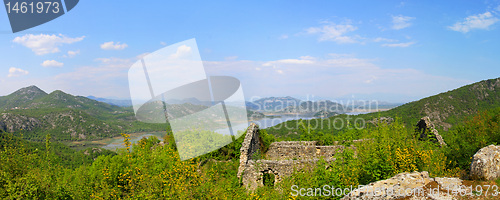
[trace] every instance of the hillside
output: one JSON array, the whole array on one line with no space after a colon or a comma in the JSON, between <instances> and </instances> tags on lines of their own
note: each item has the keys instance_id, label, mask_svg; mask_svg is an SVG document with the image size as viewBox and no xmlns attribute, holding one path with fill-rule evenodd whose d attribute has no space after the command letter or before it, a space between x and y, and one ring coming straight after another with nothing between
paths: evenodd
<instances>
[{"instance_id":1,"label":"hillside","mask_svg":"<svg viewBox=\"0 0 500 200\"><path fill-rule=\"evenodd\" d=\"M163 124L147 124L136 121L133 110L129 107L120 107L79 96L74 96L58 90L48 94L34 85L21 89L7 96L0 97L0 130L13 133L23 133L24 138L37 141L43 140L46 134L52 134L54 139L59 141L78 140L91 140L108 137L117 136L123 132L156 131L166 130L167 125Z\"/></svg>"},{"instance_id":2,"label":"hillside","mask_svg":"<svg viewBox=\"0 0 500 200\"><path fill-rule=\"evenodd\" d=\"M48 94L35 86L31 86L24 88L20 89L13 93L7 96L0 97L0 111L14 109L18 106L20 106L43 97L47 95Z\"/></svg>"},{"instance_id":3,"label":"hillside","mask_svg":"<svg viewBox=\"0 0 500 200\"><path fill-rule=\"evenodd\" d=\"M496 78L482 81L468 85L446 92L435 95L416 101L408 103L384 112L376 113L372 113L359 116L365 118L374 118L379 115L389 117L402 117L404 122L411 124L415 124L421 117L428 116L440 129L447 130L453 126L462 122L470 116L475 114L480 111L492 109L500 106L500 78Z\"/></svg>"},{"instance_id":4,"label":"hillside","mask_svg":"<svg viewBox=\"0 0 500 200\"><path fill-rule=\"evenodd\" d=\"M479 112L500 107L500 78L481 81L449 91L404 104L390 110L353 116L347 115L338 115L324 119L302 120L292 120L276 126L268 128L269 133L286 140L313 140L317 139L322 140L329 140L322 137L332 137L344 132L346 127L354 125L356 119L364 119L366 126L371 126L370 120L380 117L394 118L399 117L408 129L413 129L421 117L428 116L435 125L438 130L447 130L454 126L462 123ZM306 136L302 133L306 130L316 132L318 136ZM356 121L360 124L362 120Z\"/></svg>"}]
</instances>

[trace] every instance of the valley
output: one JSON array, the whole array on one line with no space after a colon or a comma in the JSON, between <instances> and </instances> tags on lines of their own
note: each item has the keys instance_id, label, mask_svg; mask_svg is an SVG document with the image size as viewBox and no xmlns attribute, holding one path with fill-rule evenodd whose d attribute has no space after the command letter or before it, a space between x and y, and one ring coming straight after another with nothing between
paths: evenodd
<instances>
[{"instance_id":1,"label":"valley","mask_svg":"<svg viewBox=\"0 0 500 200\"><path fill-rule=\"evenodd\" d=\"M32 195L56 197L68 195L75 199L87 198L91 196L112 198L110 194L122 195L127 198L148 194L155 198L165 198L173 195L180 198L206 198L219 197L251 199L253 194L278 199L284 195L293 199L292 186L300 183L300 187L313 188L331 185L340 188L389 181L402 181L401 176L424 176L429 183L442 184L442 177L455 177L451 180L464 180L463 185L477 185L485 182L468 179L472 158L480 148L500 142L500 77L478 82L395 107L383 107L372 109L360 103L351 108L329 101L322 102L300 101L289 97L269 97L246 105L252 107L247 113L252 122L256 122L253 131L258 133L259 149L251 158L253 163L261 163L269 169L281 166L277 172L287 174L276 181L270 181L266 170L262 171L264 180L262 185L249 192L238 177L243 144L248 145L243 136L216 150L181 162L176 140L197 142L180 144L182 149L197 149L205 141L218 139L202 133L174 138L166 124L149 124L137 121L131 107L120 107L58 91L48 94L32 86L0 98L1 105L0 120L0 181L4 186L0 187L0 196L10 195L16 185L29 183L38 191ZM291 153L288 149L312 149L311 156L328 155L325 162L299 156L289 160L279 160L281 154ZM430 136L422 137L416 127L423 118L433 123L429 129L438 133L446 145L434 142ZM196 112L207 107L190 104L166 105L174 110L173 117ZM287 163L298 163L296 167L310 161L316 163L300 171L291 171ZM484 183L500 185L500 178ZM343 151L327 151L327 149L343 149ZM246 167L254 169L250 161ZM30 180L24 177L37 177ZM424 185L431 188L436 186Z\"/></svg>"}]
</instances>

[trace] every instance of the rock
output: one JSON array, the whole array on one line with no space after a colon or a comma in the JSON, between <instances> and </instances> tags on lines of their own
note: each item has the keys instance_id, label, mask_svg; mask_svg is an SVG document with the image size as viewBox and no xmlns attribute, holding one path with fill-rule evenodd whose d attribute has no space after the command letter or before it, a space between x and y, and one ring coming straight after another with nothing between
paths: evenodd
<instances>
[{"instance_id":1,"label":"rock","mask_svg":"<svg viewBox=\"0 0 500 200\"><path fill-rule=\"evenodd\" d=\"M461 192L466 188L462 187L461 186L463 181L461 179L457 178L449 178L445 177L441 178L442 177L437 177L433 179L440 185L441 189L442 187L445 191L446 190L456 191L460 193Z\"/></svg>"},{"instance_id":2,"label":"rock","mask_svg":"<svg viewBox=\"0 0 500 200\"><path fill-rule=\"evenodd\" d=\"M470 168L470 178L477 180L495 180L500 178L500 146L490 145L483 148L478 151L473 157Z\"/></svg>"},{"instance_id":3,"label":"rock","mask_svg":"<svg viewBox=\"0 0 500 200\"><path fill-rule=\"evenodd\" d=\"M1 113L0 116L0 129L2 129L6 132L13 132L21 130L30 131L34 130L34 129L42 126L42 125L41 121L35 118L25 116L16 114L8 113Z\"/></svg>"},{"instance_id":4,"label":"rock","mask_svg":"<svg viewBox=\"0 0 500 200\"><path fill-rule=\"evenodd\" d=\"M419 199L446 200L448 199L453 200L472 194L470 190L462 184L462 180L458 178L452 178L442 177L430 178L428 172L424 171L423 172L403 173L398 174L391 178L390 179L378 181L352 191L347 195L342 198L342 200L373 200L402 199L421 200Z\"/></svg>"},{"instance_id":5,"label":"rock","mask_svg":"<svg viewBox=\"0 0 500 200\"><path fill-rule=\"evenodd\" d=\"M382 117L378 118L374 118L374 119L368 121L368 122L374 124L372 125L378 126L380 124L390 124L395 121L394 120L394 119L390 117Z\"/></svg>"},{"instance_id":6,"label":"rock","mask_svg":"<svg viewBox=\"0 0 500 200\"><path fill-rule=\"evenodd\" d=\"M421 192L423 196L423 187L434 180L433 178L430 178L428 172L424 171L423 172L403 173L398 174L391 178L371 183L363 187L354 190L342 198L342 200L363 200L374 199L374 200L381 199L396 199L403 198L407 196L411 196L414 192Z\"/></svg>"},{"instance_id":7,"label":"rock","mask_svg":"<svg viewBox=\"0 0 500 200\"><path fill-rule=\"evenodd\" d=\"M415 127L417 127L416 130L417 133L420 133L419 138L419 140L427 140L428 138L428 133L431 133L432 136L430 136L433 140L431 140L439 144L441 146L445 146L447 145L444 141L442 137L435 128L434 124L433 124L428 116L424 117L422 117Z\"/></svg>"}]
</instances>

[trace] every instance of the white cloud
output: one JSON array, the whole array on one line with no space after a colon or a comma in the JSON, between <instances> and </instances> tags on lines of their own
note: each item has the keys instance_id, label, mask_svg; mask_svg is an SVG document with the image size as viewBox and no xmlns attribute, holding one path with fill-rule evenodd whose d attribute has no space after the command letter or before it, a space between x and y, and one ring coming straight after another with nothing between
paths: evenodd
<instances>
[{"instance_id":1,"label":"white cloud","mask_svg":"<svg viewBox=\"0 0 500 200\"><path fill-rule=\"evenodd\" d=\"M56 53L60 51L58 47L64 44L70 44L81 41L83 40L85 36L78 37L76 38L72 38L65 36L61 34L57 35L51 35L41 34L39 35L27 34L25 35L14 38L13 42L20 44L31 49L37 55L42 55L52 53Z\"/></svg>"},{"instance_id":2,"label":"white cloud","mask_svg":"<svg viewBox=\"0 0 500 200\"><path fill-rule=\"evenodd\" d=\"M29 74L29 72L25 70L19 68L11 67L9 70L9 75L8 73L7 77L15 77Z\"/></svg>"},{"instance_id":3,"label":"white cloud","mask_svg":"<svg viewBox=\"0 0 500 200\"><path fill-rule=\"evenodd\" d=\"M284 34L280 36L277 38L281 40L283 39L287 39L290 37L286 34Z\"/></svg>"},{"instance_id":4,"label":"white cloud","mask_svg":"<svg viewBox=\"0 0 500 200\"><path fill-rule=\"evenodd\" d=\"M372 41L377 42L396 42L399 40L385 38L379 37L377 38L376 38Z\"/></svg>"},{"instance_id":5,"label":"white cloud","mask_svg":"<svg viewBox=\"0 0 500 200\"><path fill-rule=\"evenodd\" d=\"M261 65L266 67L279 65L286 64L296 65L309 64L313 64L314 62L314 61L310 59L313 58L309 56L307 57L301 57L301 59L285 59L273 61L267 62L263 64Z\"/></svg>"},{"instance_id":6,"label":"white cloud","mask_svg":"<svg viewBox=\"0 0 500 200\"><path fill-rule=\"evenodd\" d=\"M412 25L411 24L410 21L416 19L413 17L411 17L400 15L396 16L392 16L392 22L393 24L392 29L397 30L403 29L408 27Z\"/></svg>"},{"instance_id":7,"label":"white cloud","mask_svg":"<svg viewBox=\"0 0 500 200\"><path fill-rule=\"evenodd\" d=\"M162 41L160 43L162 46L166 46L168 44Z\"/></svg>"},{"instance_id":8,"label":"white cloud","mask_svg":"<svg viewBox=\"0 0 500 200\"><path fill-rule=\"evenodd\" d=\"M41 66L46 67L63 67L64 64L60 62L53 60L45 60L41 65Z\"/></svg>"},{"instance_id":9,"label":"white cloud","mask_svg":"<svg viewBox=\"0 0 500 200\"><path fill-rule=\"evenodd\" d=\"M343 54L333 53L329 53L328 56L334 58L347 58L354 57L354 55L352 54Z\"/></svg>"},{"instance_id":10,"label":"white cloud","mask_svg":"<svg viewBox=\"0 0 500 200\"><path fill-rule=\"evenodd\" d=\"M122 50L128 47L128 45L126 43L120 44L120 42L116 42L116 43L112 41L108 42L106 42L100 45L100 48L104 50Z\"/></svg>"},{"instance_id":11,"label":"white cloud","mask_svg":"<svg viewBox=\"0 0 500 200\"><path fill-rule=\"evenodd\" d=\"M66 56L65 54L64 57L70 57L71 58L79 54L80 54L80 50L75 50L77 51L68 51Z\"/></svg>"},{"instance_id":12,"label":"white cloud","mask_svg":"<svg viewBox=\"0 0 500 200\"><path fill-rule=\"evenodd\" d=\"M416 43L414 42L407 42L405 43L389 43L383 44L380 46L387 47L408 47Z\"/></svg>"},{"instance_id":13,"label":"white cloud","mask_svg":"<svg viewBox=\"0 0 500 200\"><path fill-rule=\"evenodd\" d=\"M418 97L423 97L456 88L471 81L433 75L423 71L409 68L385 68L376 64L377 59L370 59L358 58L353 55L343 55L324 58L317 58L312 62L304 64L290 64L286 66L262 66L267 63L279 63L285 60L300 60L298 59L286 59L263 62L243 60L229 61L208 61L204 62L207 74L221 74L238 78L245 89L245 95L248 99L253 96L303 96L310 95L334 98L354 93L366 94L381 93L396 94L402 99L409 96Z\"/></svg>"},{"instance_id":14,"label":"white cloud","mask_svg":"<svg viewBox=\"0 0 500 200\"><path fill-rule=\"evenodd\" d=\"M170 58L175 59L180 58L182 57L190 54L192 50L192 48L186 45L182 45L178 47L176 53L175 53L171 55L170 54Z\"/></svg>"},{"instance_id":15,"label":"white cloud","mask_svg":"<svg viewBox=\"0 0 500 200\"><path fill-rule=\"evenodd\" d=\"M224 60L235 60L239 57L237 56L229 56L224 58L226 59Z\"/></svg>"},{"instance_id":16,"label":"white cloud","mask_svg":"<svg viewBox=\"0 0 500 200\"><path fill-rule=\"evenodd\" d=\"M129 96L130 93L128 87L127 80L128 71L130 67L136 59L135 57L129 59L123 58L109 57L111 58L99 58L95 59L96 63L91 66L85 66L76 68L74 71L62 73L45 80L50 82L53 88L58 89L64 89L64 91L72 94L76 94L85 96L90 95L106 97L113 96L125 98Z\"/></svg>"},{"instance_id":17,"label":"white cloud","mask_svg":"<svg viewBox=\"0 0 500 200\"><path fill-rule=\"evenodd\" d=\"M131 65L132 64L130 59L126 59L120 58L113 57L109 58L99 58L95 59L95 60L100 62L102 66L101 65L100 70L122 69L129 68ZM144 54L142 54L137 57L141 56L144 56Z\"/></svg>"},{"instance_id":18,"label":"white cloud","mask_svg":"<svg viewBox=\"0 0 500 200\"><path fill-rule=\"evenodd\" d=\"M314 60L317 58L308 55L306 56L300 56L299 58L303 60Z\"/></svg>"},{"instance_id":19,"label":"white cloud","mask_svg":"<svg viewBox=\"0 0 500 200\"><path fill-rule=\"evenodd\" d=\"M482 14L473 15L466 17L464 21L455 23L454 25L450 26L448 26L448 28L454 31L463 32L461 33L466 33L474 29L487 29L492 25L499 21L499 19L495 17L489 12L486 12Z\"/></svg>"},{"instance_id":20,"label":"white cloud","mask_svg":"<svg viewBox=\"0 0 500 200\"><path fill-rule=\"evenodd\" d=\"M351 25L349 21L348 21L341 24L337 24L330 22L322 22L328 24L320 27L311 27L305 30L309 34L319 34L319 41L333 41L339 43L358 43L357 39L361 38L358 35L352 36L345 35L347 34L354 31L358 29L358 28L352 25Z\"/></svg>"}]
</instances>

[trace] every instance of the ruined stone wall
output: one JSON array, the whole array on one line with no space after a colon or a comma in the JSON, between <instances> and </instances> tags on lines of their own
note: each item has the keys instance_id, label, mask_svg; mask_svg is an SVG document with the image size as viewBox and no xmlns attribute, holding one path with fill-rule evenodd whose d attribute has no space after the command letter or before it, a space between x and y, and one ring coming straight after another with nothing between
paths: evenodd
<instances>
[{"instance_id":1,"label":"ruined stone wall","mask_svg":"<svg viewBox=\"0 0 500 200\"><path fill-rule=\"evenodd\" d=\"M278 183L285 177L289 176L293 174L293 172L308 169L310 169L315 166L319 159L309 159L307 160L282 160L278 161L272 160L249 160L245 166L245 170L242 176L242 181L244 186L249 190L253 190L264 185L263 177L265 173L270 173L274 174L274 183ZM331 162L336 159L331 158L329 159L325 159L326 162Z\"/></svg>"},{"instance_id":2,"label":"ruined stone wall","mask_svg":"<svg viewBox=\"0 0 500 200\"><path fill-rule=\"evenodd\" d=\"M240 177L245 168L246 163L247 165L248 160L251 160L252 156L256 153L261 150L261 144L258 126L254 123L250 123L252 124L248 127L244 140L240 149L240 165L239 167L237 176Z\"/></svg>"},{"instance_id":3,"label":"ruined stone wall","mask_svg":"<svg viewBox=\"0 0 500 200\"><path fill-rule=\"evenodd\" d=\"M316 141L296 141L276 142L271 144L266 155L266 160L258 160L255 154L262 152L258 126L252 123L248 129L240 150L240 164L237 176L242 179L243 185L249 189L252 190L264 184L263 180L264 174L269 173L274 174L274 183L280 182L285 177L289 176L294 172L298 170L308 169L316 166L316 163L322 158L327 162L331 162L335 160L333 157L336 153L342 152L345 147L341 145L329 146L316 146Z\"/></svg>"},{"instance_id":4,"label":"ruined stone wall","mask_svg":"<svg viewBox=\"0 0 500 200\"><path fill-rule=\"evenodd\" d=\"M333 157L336 153L341 152L345 147L341 145L327 146L316 146L316 141L298 141L290 142L286 142L276 142L271 144L266 154L266 159L273 160L294 160L313 159L322 157L325 159Z\"/></svg>"}]
</instances>

